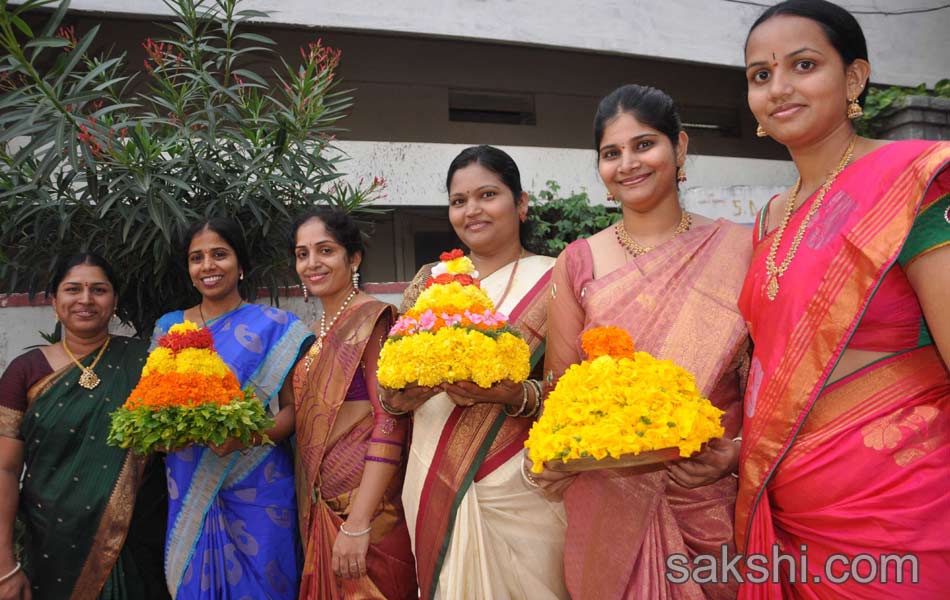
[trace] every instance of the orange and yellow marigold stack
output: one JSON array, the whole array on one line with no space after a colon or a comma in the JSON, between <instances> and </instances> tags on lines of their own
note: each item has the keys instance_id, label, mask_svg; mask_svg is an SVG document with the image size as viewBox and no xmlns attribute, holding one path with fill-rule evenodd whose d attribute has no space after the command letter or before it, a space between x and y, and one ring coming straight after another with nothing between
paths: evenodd
<instances>
[{"instance_id":1,"label":"orange and yellow marigold stack","mask_svg":"<svg viewBox=\"0 0 950 600\"><path fill-rule=\"evenodd\" d=\"M138 384L122 407L113 416L109 442L122 447L128 447L145 454L159 448L174 448L189 444L220 444L232 436L246 441L254 434L269 426L270 422L261 403L250 390L242 390L236 377L214 349L213 337L207 328L199 328L192 322L186 321L173 327L158 341L158 346L150 353Z\"/></svg>"},{"instance_id":2,"label":"orange and yellow marigold stack","mask_svg":"<svg viewBox=\"0 0 950 600\"><path fill-rule=\"evenodd\" d=\"M506 378L519 383L526 379L530 370L530 352L528 346L508 324L507 317L496 311L492 301L481 287L473 263L458 249L443 254L415 303L394 325L381 352L377 375L381 385L395 390L410 384L429 386L460 381L472 381L485 388Z\"/></svg>"},{"instance_id":3,"label":"orange and yellow marigold stack","mask_svg":"<svg viewBox=\"0 0 950 600\"><path fill-rule=\"evenodd\" d=\"M581 458L616 458L675 447L684 458L699 450L703 443L724 433L720 420L723 413L700 394L692 374L669 360L660 360L645 352L636 352L630 334L616 327L600 327L589 330L582 337L582 348L588 355L588 359L567 369L545 401L543 415L532 427L525 445L534 464L531 470L541 472L545 461L560 460L566 463Z\"/></svg>"}]
</instances>

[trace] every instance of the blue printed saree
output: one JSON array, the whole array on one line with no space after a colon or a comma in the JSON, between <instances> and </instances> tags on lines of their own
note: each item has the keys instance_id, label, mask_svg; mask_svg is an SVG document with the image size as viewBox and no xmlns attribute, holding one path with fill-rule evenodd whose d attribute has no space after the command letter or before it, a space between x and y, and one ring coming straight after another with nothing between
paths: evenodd
<instances>
[{"instance_id":1,"label":"blue printed saree","mask_svg":"<svg viewBox=\"0 0 950 600\"><path fill-rule=\"evenodd\" d=\"M169 514L165 558L166 580L173 599L295 599L298 591L301 556L293 475L293 454L287 442L273 446L254 447L248 452L219 457L206 447L194 446L169 454L166 461L169 502ZM276 414L278 407L277 394L311 333L296 316L278 309L248 303L207 323L214 339L215 349L234 372L242 386L251 385L260 399ZM164 315L157 323L155 339L184 318L182 310Z\"/></svg>"}]
</instances>

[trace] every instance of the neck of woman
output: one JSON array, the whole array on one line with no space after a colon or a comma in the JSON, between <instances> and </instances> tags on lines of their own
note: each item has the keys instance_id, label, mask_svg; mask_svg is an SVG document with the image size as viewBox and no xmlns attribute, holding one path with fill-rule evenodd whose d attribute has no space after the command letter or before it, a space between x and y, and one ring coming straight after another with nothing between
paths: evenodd
<instances>
[{"instance_id":1,"label":"neck of woman","mask_svg":"<svg viewBox=\"0 0 950 600\"><path fill-rule=\"evenodd\" d=\"M328 322L332 319L343 306L347 299L354 290L352 286L346 286L341 289L325 296L318 297L322 305L324 314ZM359 292L352 297L355 299Z\"/></svg>"},{"instance_id":2,"label":"neck of woman","mask_svg":"<svg viewBox=\"0 0 950 600\"><path fill-rule=\"evenodd\" d=\"M679 203L678 194L674 193L671 197L664 200L645 212L624 206L622 210L623 214L623 225L629 235L638 243L647 247L654 247L668 240L681 221L684 212Z\"/></svg>"},{"instance_id":3,"label":"neck of woman","mask_svg":"<svg viewBox=\"0 0 950 600\"><path fill-rule=\"evenodd\" d=\"M78 358L84 357L100 347L109 336L108 328L98 331L87 336L76 334L71 332L63 327L63 333L62 340L72 354Z\"/></svg>"},{"instance_id":4,"label":"neck of woman","mask_svg":"<svg viewBox=\"0 0 950 600\"><path fill-rule=\"evenodd\" d=\"M237 308L243 303L243 299L236 288L230 293L220 298L215 299L211 299L204 297L198 306L200 315L206 322L214 319Z\"/></svg>"},{"instance_id":5,"label":"neck of woman","mask_svg":"<svg viewBox=\"0 0 950 600\"><path fill-rule=\"evenodd\" d=\"M471 248L470 257L476 269L479 273L479 278L484 279L496 271L520 258L526 252L517 239L509 243L493 249L479 249Z\"/></svg>"},{"instance_id":6,"label":"neck of woman","mask_svg":"<svg viewBox=\"0 0 950 600\"><path fill-rule=\"evenodd\" d=\"M799 204L809 197L823 184L838 165L848 146L855 132L850 122L846 121L839 126L833 129L823 136L811 142L795 147L789 147L789 152L802 180L801 190L798 196ZM859 155L857 144L853 155Z\"/></svg>"}]
</instances>

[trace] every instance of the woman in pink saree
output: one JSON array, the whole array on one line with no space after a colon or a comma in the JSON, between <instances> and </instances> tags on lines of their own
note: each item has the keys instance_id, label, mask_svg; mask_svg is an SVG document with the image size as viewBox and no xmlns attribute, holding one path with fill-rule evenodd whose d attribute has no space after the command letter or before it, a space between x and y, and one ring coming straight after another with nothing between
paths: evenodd
<instances>
[{"instance_id":1,"label":"woman in pink saree","mask_svg":"<svg viewBox=\"0 0 950 600\"><path fill-rule=\"evenodd\" d=\"M558 474L546 471L537 476L551 492L563 487L568 524L565 543L565 573L568 590L574 600L609 598L735 598L737 584L668 580L667 558L678 553L688 561L698 554L720 554L722 547L732 548L736 479L730 476L738 457L739 406L748 362L748 336L736 302L751 251L748 230L725 220L713 220L686 212L679 204L677 186L684 178L683 168L688 142L671 99L661 90L628 84L602 99L594 125L600 175L612 196L622 205L623 219L614 226L568 246L558 259L553 273L545 372L554 380L581 358L580 335L590 328L612 325L629 331L637 348L674 361L694 374L698 389L724 412L725 438L711 441L700 454L686 461L637 469L591 471L557 482Z\"/></svg>"},{"instance_id":2,"label":"woman in pink saree","mask_svg":"<svg viewBox=\"0 0 950 600\"><path fill-rule=\"evenodd\" d=\"M746 580L739 593L744 598L944 598L950 585L950 450L947 443L950 402L950 310L950 144L916 141L890 143L857 137L849 119L859 116L870 69L864 36L854 17L832 3L813 1L781 3L763 13L750 32L746 48L749 105L760 124L760 132L787 146L801 177L790 192L774 197L757 218L754 256L739 302L755 344L746 401L736 518L737 545L747 558ZM792 557L779 565L773 560L753 566L751 554L771 556L774 551Z\"/></svg>"}]
</instances>

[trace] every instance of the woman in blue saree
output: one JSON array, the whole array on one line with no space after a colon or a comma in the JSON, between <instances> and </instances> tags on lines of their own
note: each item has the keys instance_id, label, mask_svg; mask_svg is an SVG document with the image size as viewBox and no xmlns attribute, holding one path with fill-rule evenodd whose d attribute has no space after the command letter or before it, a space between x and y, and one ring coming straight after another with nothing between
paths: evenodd
<instances>
[{"instance_id":1,"label":"woman in blue saree","mask_svg":"<svg viewBox=\"0 0 950 600\"><path fill-rule=\"evenodd\" d=\"M216 447L191 446L169 453L166 460L169 498L169 514L165 556L166 580L173 599L296 599L301 551L297 527L293 456L287 440L294 428L292 389L283 385L289 371L312 341L312 334L292 313L243 301L238 287L250 265L241 230L232 220L212 219L193 227L185 237L189 275L203 299L197 306L165 314L156 325L155 339L185 319L210 328L216 350L235 373L242 387L250 385L275 417L275 426L266 433L276 445L257 445L245 448L234 438Z\"/></svg>"}]
</instances>

